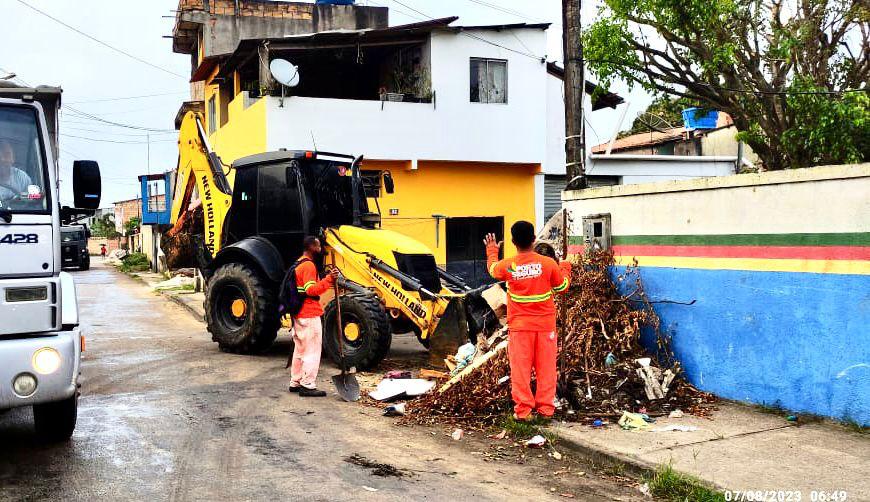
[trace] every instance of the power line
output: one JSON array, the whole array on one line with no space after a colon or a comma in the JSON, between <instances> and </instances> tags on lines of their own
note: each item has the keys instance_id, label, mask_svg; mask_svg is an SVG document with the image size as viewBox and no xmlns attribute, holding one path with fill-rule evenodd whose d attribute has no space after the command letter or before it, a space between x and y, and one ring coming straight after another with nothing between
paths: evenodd
<instances>
[{"instance_id":1,"label":"power line","mask_svg":"<svg viewBox=\"0 0 870 502\"><path fill-rule=\"evenodd\" d=\"M504 13L523 19L535 22L539 22L539 21L519 11L511 9L481 0L467 0L467 1Z\"/></svg>"},{"instance_id":2,"label":"power line","mask_svg":"<svg viewBox=\"0 0 870 502\"><path fill-rule=\"evenodd\" d=\"M463 31L459 31L460 35L475 39L482 42L495 46L508 51L540 61L544 61L547 59L541 56L537 56L533 54L514 49L497 43L480 36ZM422 16L427 20L433 20L436 19L398 0L390 0Z\"/></svg>"},{"instance_id":3,"label":"power line","mask_svg":"<svg viewBox=\"0 0 870 502\"><path fill-rule=\"evenodd\" d=\"M188 77L162 67L111 45L101 40L96 38L89 34L76 28L53 16L29 4L23 0L15 0L15 1L28 8L50 19L72 31L104 46L114 51L155 69L182 78L187 79Z\"/></svg>"},{"instance_id":4,"label":"power line","mask_svg":"<svg viewBox=\"0 0 870 502\"><path fill-rule=\"evenodd\" d=\"M88 120L92 120L119 127L150 132L174 132L173 130L165 129L152 128L107 120L99 116L82 111L71 106L67 106L66 108L74 113L74 116Z\"/></svg>"},{"instance_id":5,"label":"power line","mask_svg":"<svg viewBox=\"0 0 870 502\"><path fill-rule=\"evenodd\" d=\"M81 104L90 103L107 102L139 99L156 97L180 95L189 93L185 91L183 92L175 92L152 94L146 95L130 96L109 98L101 99L78 101L71 101L66 104Z\"/></svg>"},{"instance_id":6,"label":"power line","mask_svg":"<svg viewBox=\"0 0 870 502\"><path fill-rule=\"evenodd\" d=\"M60 133L60 136L65 137L96 142L100 142L118 144L147 144L151 143L172 142L178 142L174 139L168 140L138 141L124 141L104 139L94 138L82 136L73 135L64 133Z\"/></svg>"},{"instance_id":7,"label":"power line","mask_svg":"<svg viewBox=\"0 0 870 502\"><path fill-rule=\"evenodd\" d=\"M146 138L150 134L127 133L113 132L104 130L83 128L79 127L69 126L64 126L64 130L70 130L84 132L89 132L109 135L112 136L118 136L133 137ZM150 136L156 136L174 134L178 131L171 133L151 133Z\"/></svg>"}]
</instances>

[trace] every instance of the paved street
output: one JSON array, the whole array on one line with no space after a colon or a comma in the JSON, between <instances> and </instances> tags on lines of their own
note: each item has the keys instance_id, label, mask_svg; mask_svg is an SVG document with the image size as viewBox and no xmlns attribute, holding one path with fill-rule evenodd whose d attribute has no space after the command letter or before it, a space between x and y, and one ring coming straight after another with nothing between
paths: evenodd
<instances>
[{"instance_id":1,"label":"paved street","mask_svg":"<svg viewBox=\"0 0 870 502\"><path fill-rule=\"evenodd\" d=\"M349 500L557 500L563 492L582 500L637 500L641 495L630 482L611 480L570 456L561 462L539 457L540 450L526 451L528 458L486 462L480 452L491 450L491 442L477 435L455 442L446 436L447 428L399 427L374 408L341 402L334 396L312 401L285 392L288 375L283 368L291 344L284 334L268 355L256 357L222 354L210 340L202 323L196 321L187 311L148 290L142 283L96 263L91 272L75 273L87 340L78 427L70 443L43 447L34 441L30 410L15 410L0 416L0 500ZM401 469L402 476L376 476L371 469L345 462L345 458L354 454ZM328 390L332 366L323 367L321 387ZM417 350L416 346L399 344L399 352ZM553 474L570 466L572 474Z\"/></svg>"}]
</instances>

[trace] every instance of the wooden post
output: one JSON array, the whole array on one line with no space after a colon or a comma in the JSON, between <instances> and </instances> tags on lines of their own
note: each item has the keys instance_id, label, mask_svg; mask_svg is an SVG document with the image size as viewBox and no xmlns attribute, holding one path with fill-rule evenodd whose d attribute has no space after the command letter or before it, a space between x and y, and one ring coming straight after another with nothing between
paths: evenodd
<instances>
[{"instance_id":1,"label":"wooden post","mask_svg":"<svg viewBox=\"0 0 870 502\"><path fill-rule=\"evenodd\" d=\"M585 168L585 146L583 108L583 100L585 85L581 36L581 0L563 0L563 46L565 71L564 80L565 112L565 130L566 171L568 183L567 189L581 189L587 187Z\"/></svg>"},{"instance_id":2,"label":"wooden post","mask_svg":"<svg viewBox=\"0 0 870 502\"><path fill-rule=\"evenodd\" d=\"M268 95L274 89L276 84L269 67L270 59L268 46L266 44L262 44L258 47L259 67L259 78L261 95Z\"/></svg>"}]
</instances>

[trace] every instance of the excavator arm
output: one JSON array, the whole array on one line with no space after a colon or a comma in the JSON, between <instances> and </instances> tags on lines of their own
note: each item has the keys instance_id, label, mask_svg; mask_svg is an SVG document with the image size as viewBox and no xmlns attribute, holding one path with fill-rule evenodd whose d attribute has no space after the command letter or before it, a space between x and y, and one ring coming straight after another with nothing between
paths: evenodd
<instances>
[{"instance_id":1,"label":"excavator arm","mask_svg":"<svg viewBox=\"0 0 870 502\"><path fill-rule=\"evenodd\" d=\"M174 226L167 234L170 243L177 236L187 233L197 199L201 202L203 243L209 255L213 258L221 248L224 222L231 204L233 172L224 173L224 167L220 159L210 146L202 122L202 117L197 112L189 111L182 120L179 136L179 157L172 209L171 222Z\"/></svg>"}]
</instances>

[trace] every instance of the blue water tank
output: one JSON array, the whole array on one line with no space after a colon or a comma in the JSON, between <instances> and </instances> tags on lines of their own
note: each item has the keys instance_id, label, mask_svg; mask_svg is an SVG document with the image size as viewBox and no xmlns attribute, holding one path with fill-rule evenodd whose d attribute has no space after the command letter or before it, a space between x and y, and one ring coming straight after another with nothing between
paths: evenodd
<instances>
[{"instance_id":1,"label":"blue water tank","mask_svg":"<svg viewBox=\"0 0 870 502\"><path fill-rule=\"evenodd\" d=\"M353 5L355 2L355 0L316 0L316 5Z\"/></svg>"},{"instance_id":2,"label":"blue water tank","mask_svg":"<svg viewBox=\"0 0 870 502\"><path fill-rule=\"evenodd\" d=\"M688 108L682 111L682 115L685 128L688 130L705 129L715 129L718 121L718 110L711 110L705 113L704 113L702 109L693 107L694 108Z\"/></svg>"}]
</instances>

